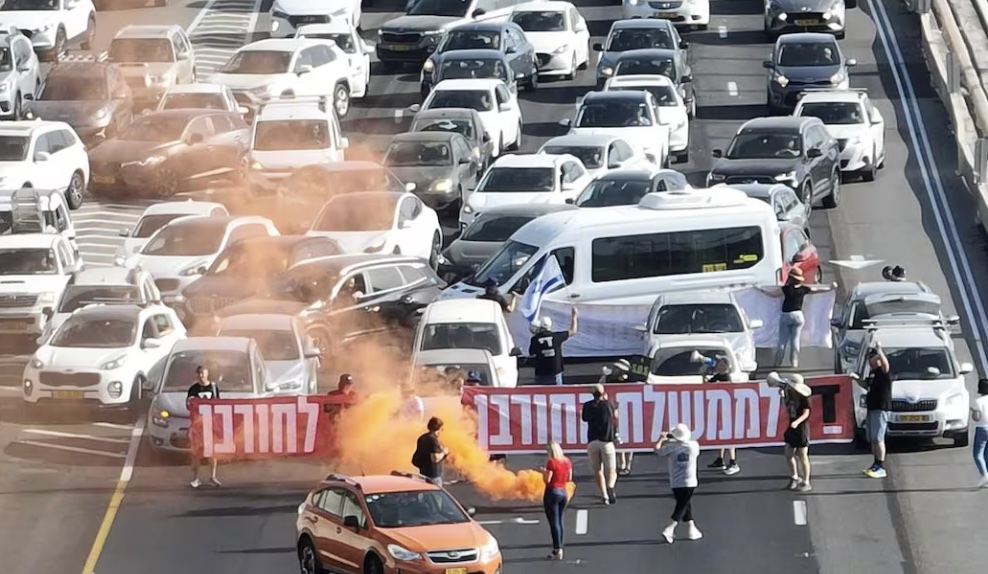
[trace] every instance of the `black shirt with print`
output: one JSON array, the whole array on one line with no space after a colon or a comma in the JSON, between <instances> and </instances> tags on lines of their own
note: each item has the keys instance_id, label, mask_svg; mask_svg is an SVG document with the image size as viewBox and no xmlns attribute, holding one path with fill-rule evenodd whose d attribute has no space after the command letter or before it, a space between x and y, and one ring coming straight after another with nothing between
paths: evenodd
<instances>
[{"instance_id":1,"label":"black shirt with print","mask_svg":"<svg viewBox=\"0 0 988 574\"><path fill-rule=\"evenodd\" d=\"M534 357L535 365L534 370L535 376L554 376L564 371L563 361L562 344L569 339L569 332L552 332L534 335L530 341L529 356Z\"/></svg>"},{"instance_id":2,"label":"black shirt with print","mask_svg":"<svg viewBox=\"0 0 988 574\"><path fill-rule=\"evenodd\" d=\"M197 381L189 388L187 398L191 399L195 398L200 399L220 399L220 389L216 383L212 383L209 385L204 385Z\"/></svg>"}]
</instances>

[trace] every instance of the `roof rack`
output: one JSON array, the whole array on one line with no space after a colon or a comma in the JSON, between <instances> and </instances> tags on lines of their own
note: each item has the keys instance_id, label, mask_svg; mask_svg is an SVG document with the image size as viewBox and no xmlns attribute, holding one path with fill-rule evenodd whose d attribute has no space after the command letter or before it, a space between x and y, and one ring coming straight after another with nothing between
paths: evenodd
<instances>
[{"instance_id":1,"label":"roof rack","mask_svg":"<svg viewBox=\"0 0 988 574\"><path fill-rule=\"evenodd\" d=\"M401 477L432 483L429 479L423 475L418 473L404 472L403 471L393 470L389 476Z\"/></svg>"},{"instance_id":2,"label":"roof rack","mask_svg":"<svg viewBox=\"0 0 988 574\"><path fill-rule=\"evenodd\" d=\"M10 229L12 234L37 233L55 233L54 228L47 223L45 216L45 211L41 203L41 192L32 188L16 189L11 193L10 198L12 218Z\"/></svg>"},{"instance_id":3,"label":"roof rack","mask_svg":"<svg viewBox=\"0 0 988 574\"><path fill-rule=\"evenodd\" d=\"M360 490L360 485L354 480L349 476L337 473L330 473L323 481L329 481L344 482Z\"/></svg>"},{"instance_id":4,"label":"roof rack","mask_svg":"<svg viewBox=\"0 0 988 574\"><path fill-rule=\"evenodd\" d=\"M901 317L896 317L894 315L882 315L877 318L863 320L862 322L866 330L871 332L884 329L903 329L919 327L930 327L936 330L948 330L951 324L940 318L926 318L918 317L913 314Z\"/></svg>"},{"instance_id":5,"label":"roof rack","mask_svg":"<svg viewBox=\"0 0 988 574\"><path fill-rule=\"evenodd\" d=\"M304 103L317 103L321 112L326 112L328 108L329 100L327 96L322 95L320 96L280 96L274 97L261 105L262 109L268 106L281 104Z\"/></svg>"},{"instance_id":6,"label":"roof rack","mask_svg":"<svg viewBox=\"0 0 988 574\"><path fill-rule=\"evenodd\" d=\"M68 49L60 55L57 60L57 63L86 62L105 62L108 58L108 52L105 51L97 53L86 50L78 50Z\"/></svg>"}]
</instances>

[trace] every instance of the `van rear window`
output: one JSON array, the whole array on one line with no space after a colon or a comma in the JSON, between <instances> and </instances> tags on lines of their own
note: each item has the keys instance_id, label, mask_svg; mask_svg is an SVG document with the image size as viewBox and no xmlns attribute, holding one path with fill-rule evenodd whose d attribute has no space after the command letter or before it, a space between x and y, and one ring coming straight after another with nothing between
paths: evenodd
<instances>
[{"instance_id":1,"label":"van rear window","mask_svg":"<svg viewBox=\"0 0 988 574\"><path fill-rule=\"evenodd\" d=\"M646 234L600 238L593 240L591 279L596 283L634 279L748 269L760 262L765 254L761 229L757 226L743 227Z\"/></svg>"}]
</instances>

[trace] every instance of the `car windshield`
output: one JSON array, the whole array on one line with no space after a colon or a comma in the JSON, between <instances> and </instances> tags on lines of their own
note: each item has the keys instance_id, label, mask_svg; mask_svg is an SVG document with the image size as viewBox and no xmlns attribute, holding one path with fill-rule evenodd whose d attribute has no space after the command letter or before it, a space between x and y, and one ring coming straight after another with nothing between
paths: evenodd
<instances>
[{"instance_id":1,"label":"car windshield","mask_svg":"<svg viewBox=\"0 0 988 574\"><path fill-rule=\"evenodd\" d=\"M515 13L512 17L512 21L520 27L526 32L548 32L565 31L566 29L564 13L557 11L524 11Z\"/></svg>"},{"instance_id":2,"label":"car windshield","mask_svg":"<svg viewBox=\"0 0 988 574\"><path fill-rule=\"evenodd\" d=\"M463 18L467 15L467 11L471 4L471 0L420 0L415 2L408 12L408 15L427 16L435 16Z\"/></svg>"},{"instance_id":3,"label":"car windshield","mask_svg":"<svg viewBox=\"0 0 988 574\"><path fill-rule=\"evenodd\" d=\"M220 73L233 74L266 75L287 73L292 59L292 53L288 51L245 50L237 53L232 58L222 69Z\"/></svg>"},{"instance_id":4,"label":"car windshield","mask_svg":"<svg viewBox=\"0 0 988 574\"><path fill-rule=\"evenodd\" d=\"M550 167L495 167L490 170L477 190L488 193L535 192L551 192L555 190L554 168Z\"/></svg>"},{"instance_id":5,"label":"car windshield","mask_svg":"<svg viewBox=\"0 0 988 574\"><path fill-rule=\"evenodd\" d=\"M169 39L135 39L119 38L112 41L108 53L108 60L117 63L168 63L176 61L172 43Z\"/></svg>"},{"instance_id":6,"label":"car windshield","mask_svg":"<svg viewBox=\"0 0 988 574\"><path fill-rule=\"evenodd\" d=\"M708 348L690 349L685 350L680 347L668 349L660 349L656 351L651 364L651 374L662 377L702 376L706 369L704 362L693 362L693 353L697 352L706 357L727 356L725 349L721 348L712 349Z\"/></svg>"},{"instance_id":7,"label":"car windshield","mask_svg":"<svg viewBox=\"0 0 988 574\"><path fill-rule=\"evenodd\" d=\"M166 143L180 140L190 118L171 116L150 115L135 117L130 126L120 138L129 141L155 142Z\"/></svg>"},{"instance_id":8,"label":"car windshield","mask_svg":"<svg viewBox=\"0 0 988 574\"><path fill-rule=\"evenodd\" d=\"M171 355L162 387L162 392L178 392L185 393L197 379L196 369L201 365L208 368L211 380L219 385L221 393L251 393L255 391L251 373L249 356L244 351L228 350L182 351Z\"/></svg>"},{"instance_id":9,"label":"car windshield","mask_svg":"<svg viewBox=\"0 0 988 574\"><path fill-rule=\"evenodd\" d=\"M160 109L164 110L173 109L198 109L227 110L226 100L222 94L218 93L173 93L166 94L162 103Z\"/></svg>"},{"instance_id":10,"label":"car windshield","mask_svg":"<svg viewBox=\"0 0 988 574\"><path fill-rule=\"evenodd\" d=\"M650 180L637 180L624 179L620 180L597 180L593 182L580 194L575 203L578 207L604 207L628 205L637 205L645 195L651 191L652 184Z\"/></svg>"},{"instance_id":11,"label":"car windshield","mask_svg":"<svg viewBox=\"0 0 988 574\"><path fill-rule=\"evenodd\" d=\"M474 128L472 122L467 119L455 119L438 118L434 119L415 120L410 130L412 132L435 132L458 133L464 136L468 141L472 141L475 136Z\"/></svg>"},{"instance_id":12,"label":"car windshield","mask_svg":"<svg viewBox=\"0 0 988 574\"><path fill-rule=\"evenodd\" d=\"M625 28L616 30L612 33L605 49L606 52L620 52L638 49L673 49L677 48L670 33L666 30L655 28L650 29L638 28Z\"/></svg>"},{"instance_id":13,"label":"car windshield","mask_svg":"<svg viewBox=\"0 0 988 574\"><path fill-rule=\"evenodd\" d=\"M53 249L43 248L21 248L17 249L0 249L0 275L4 276L23 275L53 275L57 273L56 257Z\"/></svg>"},{"instance_id":14,"label":"car windshield","mask_svg":"<svg viewBox=\"0 0 988 574\"><path fill-rule=\"evenodd\" d=\"M799 134L785 133L753 132L747 132L736 135L729 148L726 155L727 159L758 159L795 158L800 156L802 152Z\"/></svg>"},{"instance_id":15,"label":"car windshield","mask_svg":"<svg viewBox=\"0 0 988 574\"><path fill-rule=\"evenodd\" d=\"M106 80L100 73L91 76L63 75L54 75L47 78L42 89L39 99L43 101L108 101L108 93Z\"/></svg>"},{"instance_id":16,"label":"car windshield","mask_svg":"<svg viewBox=\"0 0 988 574\"><path fill-rule=\"evenodd\" d=\"M30 146L30 138L21 136L0 135L0 161L9 161L16 162L25 160Z\"/></svg>"},{"instance_id":17,"label":"car windshield","mask_svg":"<svg viewBox=\"0 0 988 574\"><path fill-rule=\"evenodd\" d=\"M544 147L541 153L553 155L572 155L580 159L587 169L597 169L603 167L604 148L597 146L554 145Z\"/></svg>"},{"instance_id":18,"label":"car windshield","mask_svg":"<svg viewBox=\"0 0 988 574\"><path fill-rule=\"evenodd\" d=\"M137 304L141 302L139 288L133 285L116 285L112 286L100 285L71 285L66 288L57 311L59 313L70 313L86 305L99 303L120 304Z\"/></svg>"},{"instance_id":19,"label":"car windshield","mask_svg":"<svg viewBox=\"0 0 988 574\"><path fill-rule=\"evenodd\" d=\"M435 489L402 492L391 492L366 495L365 502L375 526L379 528L405 528L443 524L459 524L469 522L469 518L445 490Z\"/></svg>"},{"instance_id":20,"label":"car windshield","mask_svg":"<svg viewBox=\"0 0 988 574\"><path fill-rule=\"evenodd\" d=\"M495 323L436 323L426 325L423 331L421 345L419 350L423 351L445 349L477 349L489 351L493 357L502 354L501 341L499 334L499 326Z\"/></svg>"},{"instance_id":21,"label":"car windshield","mask_svg":"<svg viewBox=\"0 0 988 574\"><path fill-rule=\"evenodd\" d=\"M648 110L648 106L645 102L624 100L606 100L582 105L579 111L575 127L584 128L607 128L652 126L652 121Z\"/></svg>"},{"instance_id":22,"label":"car windshield","mask_svg":"<svg viewBox=\"0 0 988 574\"><path fill-rule=\"evenodd\" d=\"M482 286L492 279L503 285L516 274L539 249L538 247L511 240L508 240L495 255L490 258L477 272L472 278L467 281L470 285Z\"/></svg>"},{"instance_id":23,"label":"car windshield","mask_svg":"<svg viewBox=\"0 0 988 574\"><path fill-rule=\"evenodd\" d=\"M349 33L303 33L303 37L307 38L327 40L333 41L344 53L351 54L356 54L356 45L351 34Z\"/></svg>"},{"instance_id":24,"label":"car windshield","mask_svg":"<svg viewBox=\"0 0 988 574\"><path fill-rule=\"evenodd\" d=\"M899 348L883 349L889 361L890 370L894 380L934 380L953 379L955 375L953 362L946 348Z\"/></svg>"},{"instance_id":25,"label":"car windshield","mask_svg":"<svg viewBox=\"0 0 988 574\"><path fill-rule=\"evenodd\" d=\"M474 109L479 112L486 112L494 110L493 97L489 90L452 90L438 89L433 92L432 98L427 109L460 108Z\"/></svg>"},{"instance_id":26,"label":"car windshield","mask_svg":"<svg viewBox=\"0 0 988 574\"><path fill-rule=\"evenodd\" d=\"M730 304L689 304L667 305L660 308L653 331L654 334L663 335L693 334L735 333L744 331L742 321L735 306Z\"/></svg>"},{"instance_id":27,"label":"car windshield","mask_svg":"<svg viewBox=\"0 0 988 574\"><path fill-rule=\"evenodd\" d=\"M436 142L396 142L389 147L385 155L384 164L393 167L406 167L417 166L428 167L452 165L452 156L450 148L446 143Z\"/></svg>"},{"instance_id":28,"label":"car windshield","mask_svg":"<svg viewBox=\"0 0 988 574\"><path fill-rule=\"evenodd\" d=\"M294 332L290 330L250 329L241 330L221 328L217 336L252 338L256 341L266 361L290 361L299 360L301 356L298 342Z\"/></svg>"},{"instance_id":29,"label":"car windshield","mask_svg":"<svg viewBox=\"0 0 988 574\"><path fill-rule=\"evenodd\" d=\"M836 44L813 42L815 43L787 43L781 47L778 57L778 65L784 67L808 67L835 66L840 64L840 57Z\"/></svg>"},{"instance_id":30,"label":"car windshield","mask_svg":"<svg viewBox=\"0 0 988 574\"><path fill-rule=\"evenodd\" d=\"M50 342L50 346L66 348L119 348L126 347L135 344L138 330L136 317L113 319L93 318L80 315L76 315L68 318L57 331Z\"/></svg>"},{"instance_id":31,"label":"car windshield","mask_svg":"<svg viewBox=\"0 0 988 574\"><path fill-rule=\"evenodd\" d=\"M196 225L183 225L167 226L158 231L145 246L141 252L145 255L156 256L200 256L212 254L218 251L223 240L226 229L225 223L203 223Z\"/></svg>"},{"instance_id":32,"label":"car windshield","mask_svg":"<svg viewBox=\"0 0 988 574\"><path fill-rule=\"evenodd\" d=\"M358 232L385 231L393 228L395 211L397 200L393 197L379 196L368 196L360 194L355 194L336 197L326 204L311 230L318 232Z\"/></svg>"},{"instance_id":33,"label":"car windshield","mask_svg":"<svg viewBox=\"0 0 988 574\"><path fill-rule=\"evenodd\" d=\"M500 243L508 240L515 231L535 218L531 216L515 216L482 214L465 229L459 239L464 241L485 242L495 242Z\"/></svg>"},{"instance_id":34,"label":"car windshield","mask_svg":"<svg viewBox=\"0 0 988 574\"><path fill-rule=\"evenodd\" d=\"M446 378L445 371L454 369L465 376L469 373L475 373L479 375L480 382L480 386L492 386L493 375L488 364L474 363L466 363L458 362L456 363L439 363L417 364L417 371L415 381L416 384L432 385L438 383L442 383Z\"/></svg>"},{"instance_id":35,"label":"car windshield","mask_svg":"<svg viewBox=\"0 0 988 574\"><path fill-rule=\"evenodd\" d=\"M292 262L290 255L291 246L257 245L253 243L248 247L239 242L227 247L216 259L207 271L206 275L214 277L255 278L272 278L288 269Z\"/></svg>"},{"instance_id":36,"label":"car windshield","mask_svg":"<svg viewBox=\"0 0 988 574\"><path fill-rule=\"evenodd\" d=\"M5 47L0 47L0 71L6 72L13 70L13 64L10 50Z\"/></svg>"},{"instance_id":37,"label":"car windshield","mask_svg":"<svg viewBox=\"0 0 988 574\"><path fill-rule=\"evenodd\" d=\"M60 0L5 0L0 6L0 11L54 11L59 9L60 4Z\"/></svg>"},{"instance_id":38,"label":"car windshield","mask_svg":"<svg viewBox=\"0 0 988 574\"><path fill-rule=\"evenodd\" d=\"M663 107L676 107L681 104L674 87L666 85L643 85L639 86L625 85L620 86L610 86L607 91L646 91L652 94L658 106Z\"/></svg>"},{"instance_id":39,"label":"car windshield","mask_svg":"<svg viewBox=\"0 0 988 574\"><path fill-rule=\"evenodd\" d=\"M614 76L639 75L660 75L675 79L675 66L674 61L670 58L629 58L620 60L615 68Z\"/></svg>"},{"instance_id":40,"label":"car windshield","mask_svg":"<svg viewBox=\"0 0 988 574\"><path fill-rule=\"evenodd\" d=\"M853 312L848 330L862 330L866 328L865 322L883 316L887 316L895 314L904 315L924 315L934 317L941 317L941 308L939 304L933 302L905 297L897 297L866 304L860 301L853 304Z\"/></svg>"},{"instance_id":41,"label":"car windshield","mask_svg":"<svg viewBox=\"0 0 988 574\"><path fill-rule=\"evenodd\" d=\"M144 216L138 223L130 237L137 238L149 238L157 231L172 221L180 217L191 215L192 214L155 214Z\"/></svg>"},{"instance_id":42,"label":"car windshield","mask_svg":"<svg viewBox=\"0 0 988 574\"><path fill-rule=\"evenodd\" d=\"M865 123L865 117L861 105L856 102L813 102L803 104L799 115L805 117L817 117L826 125L848 125L861 124Z\"/></svg>"},{"instance_id":43,"label":"car windshield","mask_svg":"<svg viewBox=\"0 0 988 574\"><path fill-rule=\"evenodd\" d=\"M499 59L457 59L449 61L444 61L439 72L439 80L458 79L486 79L493 78L509 83L508 75L503 62Z\"/></svg>"},{"instance_id":44,"label":"car windshield","mask_svg":"<svg viewBox=\"0 0 988 574\"><path fill-rule=\"evenodd\" d=\"M438 50L440 53L457 50L480 49L485 49L500 50L500 31L496 30L485 31L467 30L454 30L447 33L444 40Z\"/></svg>"},{"instance_id":45,"label":"car windshield","mask_svg":"<svg viewBox=\"0 0 988 574\"><path fill-rule=\"evenodd\" d=\"M253 149L257 151L284 151L307 150L321 150L331 147L331 137L329 125L326 120L314 120L293 119L289 120L266 120L257 122L254 136Z\"/></svg>"}]
</instances>

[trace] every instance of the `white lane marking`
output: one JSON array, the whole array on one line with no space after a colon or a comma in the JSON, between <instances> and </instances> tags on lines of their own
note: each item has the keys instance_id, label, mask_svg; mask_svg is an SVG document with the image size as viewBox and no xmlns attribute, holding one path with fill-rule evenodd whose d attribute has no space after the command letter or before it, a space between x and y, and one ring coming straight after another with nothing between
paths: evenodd
<instances>
[{"instance_id":1,"label":"white lane marking","mask_svg":"<svg viewBox=\"0 0 988 574\"><path fill-rule=\"evenodd\" d=\"M532 525L541 523L536 519L526 519L522 517L514 517L514 518L503 520L487 520L475 521L479 524L484 525L513 524L519 524Z\"/></svg>"},{"instance_id":2,"label":"white lane marking","mask_svg":"<svg viewBox=\"0 0 988 574\"><path fill-rule=\"evenodd\" d=\"M859 270L884 262L881 260L866 260L859 256L851 256L849 260L830 260L831 264L855 270Z\"/></svg>"},{"instance_id":3,"label":"white lane marking","mask_svg":"<svg viewBox=\"0 0 988 574\"><path fill-rule=\"evenodd\" d=\"M913 148L920 152L921 160L917 162L920 169L929 202L934 208L935 220L947 254L954 280L959 287L963 306L971 328L974 345L974 354L979 357L982 375L988 374L988 362L983 345L982 336L983 330L988 327L988 318L978 292L966 251L959 246L963 245L954 220L939 173L930 174L930 166L936 166L936 161L929 144L928 132L921 112L916 101L917 97L913 89L912 80L887 13L884 3L867 0L872 13L880 15L877 29L888 61L895 64L891 69L903 106ZM978 321L974 320L976 309Z\"/></svg>"},{"instance_id":4,"label":"white lane marking","mask_svg":"<svg viewBox=\"0 0 988 574\"><path fill-rule=\"evenodd\" d=\"M0 386L0 393L21 394L21 388L19 387L4 386Z\"/></svg>"},{"instance_id":5,"label":"white lane marking","mask_svg":"<svg viewBox=\"0 0 988 574\"><path fill-rule=\"evenodd\" d=\"M28 440L17 441L17 443L41 448L45 448L94 455L123 459L127 458L125 454L69 446Z\"/></svg>"},{"instance_id":6,"label":"white lane marking","mask_svg":"<svg viewBox=\"0 0 988 574\"><path fill-rule=\"evenodd\" d=\"M135 464L145 427L146 415L142 415L136 422L132 431L131 440L128 450L123 468L121 472L120 479L120 483L129 483L132 477Z\"/></svg>"},{"instance_id":7,"label":"white lane marking","mask_svg":"<svg viewBox=\"0 0 988 574\"><path fill-rule=\"evenodd\" d=\"M24 430L25 433L46 436L77 439L120 444L128 444L130 439L103 437L93 435L72 433L29 428Z\"/></svg>"},{"instance_id":8,"label":"white lane marking","mask_svg":"<svg viewBox=\"0 0 988 574\"><path fill-rule=\"evenodd\" d=\"M738 87L736 83L736 82L731 81L727 83L728 92L730 96L737 96L738 94Z\"/></svg>"},{"instance_id":9,"label":"white lane marking","mask_svg":"<svg viewBox=\"0 0 988 574\"><path fill-rule=\"evenodd\" d=\"M719 37L723 39L728 37L728 33L726 25L722 25L718 27L718 31Z\"/></svg>"},{"instance_id":10,"label":"white lane marking","mask_svg":"<svg viewBox=\"0 0 988 574\"><path fill-rule=\"evenodd\" d=\"M793 503L794 523L798 526L803 526L807 525L807 509L806 502L802 500L795 500Z\"/></svg>"},{"instance_id":11,"label":"white lane marking","mask_svg":"<svg viewBox=\"0 0 988 574\"><path fill-rule=\"evenodd\" d=\"M575 535L583 535L587 534L588 530L588 509L580 509L576 511L576 516Z\"/></svg>"},{"instance_id":12,"label":"white lane marking","mask_svg":"<svg viewBox=\"0 0 988 574\"><path fill-rule=\"evenodd\" d=\"M395 109L394 112L394 121L397 123L401 122L404 114L404 110L400 109Z\"/></svg>"},{"instance_id":13,"label":"white lane marking","mask_svg":"<svg viewBox=\"0 0 988 574\"><path fill-rule=\"evenodd\" d=\"M135 428L134 425L126 425L113 423L103 422L95 422L90 424L94 426L105 428L116 429L131 431Z\"/></svg>"}]
</instances>

